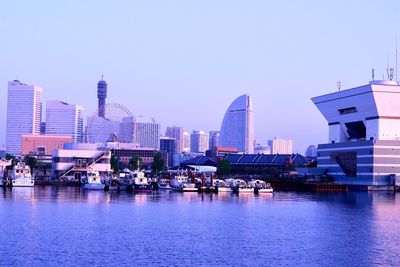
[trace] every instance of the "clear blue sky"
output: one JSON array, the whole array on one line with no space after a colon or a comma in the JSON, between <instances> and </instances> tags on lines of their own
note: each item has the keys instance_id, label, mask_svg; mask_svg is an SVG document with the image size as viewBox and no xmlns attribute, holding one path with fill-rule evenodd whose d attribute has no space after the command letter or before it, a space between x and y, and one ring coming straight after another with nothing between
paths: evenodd
<instances>
[{"instance_id":1,"label":"clear blue sky","mask_svg":"<svg viewBox=\"0 0 400 267\"><path fill-rule=\"evenodd\" d=\"M369 83L373 66L378 78L385 72L388 55L390 63L394 65L395 43L396 37L400 39L400 1L268 1L264 0L256 1L211 0L207 1L102 1L98 0L72 1L26 1L12 0L0 2L0 126L0 144L5 144L7 81L18 78L23 82L44 87L44 100L54 99L83 105L88 115L93 113L97 105L96 85L102 73L108 83L108 102L120 102L134 113L156 118L163 126L178 125L190 130L197 129L212 130L219 129L225 110L237 96L247 93L253 96L256 140L264 144L272 137L293 138L296 152L304 152L308 145L327 141L327 124L311 101L311 97L335 91L338 79L342 82L342 89Z\"/></svg>"}]
</instances>

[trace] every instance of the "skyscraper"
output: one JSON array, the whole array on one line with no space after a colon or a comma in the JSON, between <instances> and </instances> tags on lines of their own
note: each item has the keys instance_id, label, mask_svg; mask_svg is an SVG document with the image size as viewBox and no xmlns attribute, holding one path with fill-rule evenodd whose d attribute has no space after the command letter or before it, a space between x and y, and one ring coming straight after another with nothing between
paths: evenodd
<instances>
[{"instance_id":1,"label":"skyscraper","mask_svg":"<svg viewBox=\"0 0 400 267\"><path fill-rule=\"evenodd\" d=\"M24 84L17 80L8 83L7 114L6 146L7 153L15 155L21 155L21 140L22 134L40 134L42 107L42 95L43 89L37 86Z\"/></svg>"},{"instance_id":2,"label":"skyscraper","mask_svg":"<svg viewBox=\"0 0 400 267\"><path fill-rule=\"evenodd\" d=\"M211 149L215 147L219 146L220 132L218 131L209 131L209 149Z\"/></svg>"},{"instance_id":3,"label":"skyscraper","mask_svg":"<svg viewBox=\"0 0 400 267\"><path fill-rule=\"evenodd\" d=\"M268 144L270 148L271 152L271 154L292 154L293 152L293 141L289 139L280 139L275 137L271 140L268 141Z\"/></svg>"},{"instance_id":4,"label":"skyscraper","mask_svg":"<svg viewBox=\"0 0 400 267\"><path fill-rule=\"evenodd\" d=\"M251 97L247 95L242 95L233 101L226 112L221 126L220 135L220 145L226 147L230 147L237 148L237 151L251 154L254 153L254 135L253 112Z\"/></svg>"},{"instance_id":5,"label":"skyscraper","mask_svg":"<svg viewBox=\"0 0 400 267\"><path fill-rule=\"evenodd\" d=\"M105 102L107 95L107 83L103 80L103 76L102 75L102 80L98 82L97 88L98 106L98 116L104 118L105 116Z\"/></svg>"},{"instance_id":6,"label":"skyscraper","mask_svg":"<svg viewBox=\"0 0 400 267\"><path fill-rule=\"evenodd\" d=\"M204 152L208 149L209 141L209 134L203 131L193 131L191 135L190 142L191 152L200 153Z\"/></svg>"},{"instance_id":7,"label":"skyscraper","mask_svg":"<svg viewBox=\"0 0 400 267\"><path fill-rule=\"evenodd\" d=\"M171 127L167 127L165 135L168 137L173 138L176 140L176 153L180 154L181 153L183 152L183 145L184 147L183 141L184 143L183 136L183 127L173 126Z\"/></svg>"},{"instance_id":8,"label":"skyscraper","mask_svg":"<svg viewBox=\"0 0 400 267\"><path fill-rule=\"evenodd\" d=\"M159 148L160 143L160 139L161 133L160 135L161 128L160 124L155 122L156 121L148 122L137 122L137 120L134 124L134 127L136 142L139 143L140 147L151 148L158 150Z\"/></svg>"},{"instance_id":9,"label":"skyscraper","mask_svg":"<svg viewBox=\"0 0 400 267\"><path fill-rule=\"evenodd\" d=\"M182 152L190 152L190 136L189 132L185 131L183 133L183 147Z\"/></svg>"},{"instance_id":10,"label":"skyscraper","mask_svg":"<svg viewBox=\"0 0 400 267\"><path fill-rule=\"evenodd\" d=\"M168 167L174 167L175 163L176 153L176 140L175 138L165 137L161 137L160 140L160 151L162 151L166 153L167 157L167 163Z\"/></svg>"},{"instance_id":11,"label":"skyscraper","mask_svg":"<svg viewBox=\"0 0 400 267\"><path fill-rule=\"evenodd\" d=\"M46 102L46 134L62 135L66 135L71 136L71 141L75 143L79 143L83 142L83 107L78 105L71 105L67 103L60 101L52 100Z\"/></svg>"}]
</instances>

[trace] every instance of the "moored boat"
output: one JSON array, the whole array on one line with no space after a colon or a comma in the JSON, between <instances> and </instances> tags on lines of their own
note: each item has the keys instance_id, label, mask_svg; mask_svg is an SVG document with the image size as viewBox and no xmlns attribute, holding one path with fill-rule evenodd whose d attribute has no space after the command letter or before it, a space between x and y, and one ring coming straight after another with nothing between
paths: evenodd
<instances>
[{"instance_id":1,"label":"moored boat","mask_svg":"<svg viewBox=\"0 0 400 267\"><path fill-rule=\"evenodd\" d=\"M14 187L33 187L35 182L31 174L31 170L30 167L23 162L18 162L16 166L14 166L14 167L9 176L9 177L11 181L11 185Z\"/></svg>"},{"instance_id":2,"label":"moored boat","mask_svg":"<svg viewBox=\"0 0 400 267\"><path fill-rule=\"evenodd\" d=\"M89 171L88 170L86 179L81 179L81 183L83 184L83 188L89 190L104 190L106 184L102 183L99 173L96 171Z\"/></svg>"},{"instance_id":3,"label":"moored boat","mask_svg":"<svg viewBox=\"0 0 400 267\"><path fill-rule=\"evenodd\" d=\"M217 193L227 192L231 193L232 192L232 188L229 185L229 181L225 181L220 179L215 179L213 182Z\"/></svg>"},{"instance_id":4,"label":"moored boat","mask_svg":"<svg viewBox=\"0 0 400 267\"><path fill-rule=\"evenodd\" d=\"M163 179L165 178L161 179L157 182L158 189L163 190L170 190L172 189L171 184L171 180L167 179Z\"/></svg>"},{"instance_id":5,"label":"moored boat","mask_svg":"<svg viewBox=\"0 0 400 267\"><path fill-rule=\"evenodd\" d=\"M196 187L196 183L192 181L189 182L187 176L180 175L176 175L172 180L171 182L171 186L174 191L187 192L198 192L198 188Z\"/></svg>"},{"instance_id":6,"label":"moored boat","mask_svg":"<svg viewBox=\"0 0 400 267\"><path fill-rule=\"evenodd\" d=\"M254 189L249 186L245 180L237 179L231 184L232 191L235 193L239 194L243 194L254 193Z\"/></svg>"},{"instance_id":7,"label":"moored boat","mask_svg":"<svg viewBox=\"0 0 400 267\"><path fill-rule=\"evenodd\" d=\"M149 179L146 177L144 172L139 170L137 170L131 173L131 174L133 178L133 188L134 192L151 192L152 190L152 185L153 184L149 183Z\"/></svg>"},{"instance_id":8,"label":"moored boat","mask_svg":"<svg viewBox=\"0 0 400 267\"><path fill-rule=\"evenodd\" d=\"M251 181L250 184L251 187L254 188L254 193L257 194L269 193L273 193L273 189L270 184L265 182L266 181L258 180L253 180L255 181Z\"/></svg>"},{"instance_id":9,"label":"moored boat","mask_svg":"<svg viewBox=\"0 0 400 267\"><path fill-rule=\"evenodd\" d=\"M8 182L7 175L6 167L9 166L11 166L12 162L12 160L0 159L0 186L6 186Z\"/></svg>"}]
</instances>

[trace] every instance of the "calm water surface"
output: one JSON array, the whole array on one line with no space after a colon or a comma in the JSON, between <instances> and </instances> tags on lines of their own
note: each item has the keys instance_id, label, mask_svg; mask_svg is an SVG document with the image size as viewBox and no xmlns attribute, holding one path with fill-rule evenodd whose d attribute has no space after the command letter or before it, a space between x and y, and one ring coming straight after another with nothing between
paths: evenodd
<instances>
[{"instance_id":1,"label":"calm water surface","mask_svg":"<svg viewBox=\"0 0 400 267\"><path fill-rule=\"evenodd\" d=\"M267 196L221 194L217 195L190 193L162 192L147 194L135 194L111 192L84 192L80 188L54 187L0 189L0 223L3 227L0 232L0 265L5 266L173 266L331 266L400 266L400 194L381 192L334 193L328 194L300 193L286 193L280 192Z\"/></svg>"}]
</instances>

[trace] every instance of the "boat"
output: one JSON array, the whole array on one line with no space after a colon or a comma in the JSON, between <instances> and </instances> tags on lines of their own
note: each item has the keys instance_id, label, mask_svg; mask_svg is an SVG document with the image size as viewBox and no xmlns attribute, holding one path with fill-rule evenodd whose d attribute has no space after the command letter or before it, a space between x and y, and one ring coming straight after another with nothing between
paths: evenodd
<instances>
[{"instance_id":1,"label":"boat","mask_svg":"<svg viewBox=\"0 0 400 267\"><path fill-rule=\"evenodd\" d=\"M14 187L33 187L35 183L34 179L31 174L31 170L30 167L23 162L18 162L16 166L14 166L14 167L9 176L9 177L11 181L11 185Z\"/></svg>"},{"instance_id":2,"label":"boat","mask_svg":"<svg viewBox=\"0 0 400 267\"><path fill-rule=\"evenodd\" d=\"M170 190L172 189L171 184L171 180L167 179L163 179L165 178L161 179L157 182L158 189L163 190Z\"/></svg>"},{"instance_id":3,"label":"boat","mask_svg":"<svg viewBox=\"0 0 400 267\"><path fill-rule=\"evenodd\" d=\"M152 185L153 184L149 183L149 179L146 177L144 172L138 169L130 173L133 179L133 188L134 192L151 192L152 190Z\"/></svg>"},{"instance_id":4,"label":"boat","mask_svg":"<svg viewBox=\"0 0 400 267\"><path fill-rule=\"evenodd\" d=\"M194 181L189 182L187 176L180 175L176 175L172 180L171 182L171 186L174 191L187 192L198 192L198 188L196 186L196 182Z\"/></svg>"},{"instance_id":5,"label":"boat","mask_svg":"<svg viewBox=\"0 0 400 267\"><path fill-rule=\"evenodd\" d=\"M9 166L11 166L12 162L12 160L0 159L0 187L2 186L6 186L8 182L7 175L7 171L6 167Z\"/></svg>"},{"instance_id":6,"label":"boat","mask_svg":"<svg viewBox=\"0 0 400 267\"><path fill-rule=\"evenodd\" d=\"M88 170L86 179L81 179L81 183L83 184L83 188L89 190L104 190L105 186L104 182L103 184L100 177L99 172L95 171L89 171Z\"/></svg>"},{"instance_id":7,"label":"boat","mask_svg":"<svg viewBox=\"0 0 400 267\"><path fill-rule=\"evenodd\" d=\"M250 182L250 186L254 189L254 193L257 194L269 193L273 193L274 190L273 189L270 184L265 182L266 181L258 180L254 180Z\"/></svg>"},{"instance_id":8,"label":"boat","mask_svg":"<svg viewBox=\"0 0 400 267\"><path fill-rule=\"evenodd\" d=\"M235 179L231 184L232 191L237 194L241 194L246 193L244 194L250 193L254 193L254 188L250 187L245 180L239 179Z\"/></svg>"},{"instance_id":9,"label":"boat","mask_svg":"<svg viewBox=\"0 0 400 267\"><path fill-rule=\"evenodd\" d=\"M221 192L232 192L232 188L228 185L230 185L230 181L226 181L219 179L215 179L213 183L216 190L216 192L220 193Z\"/></svg>"}]
</instances>

